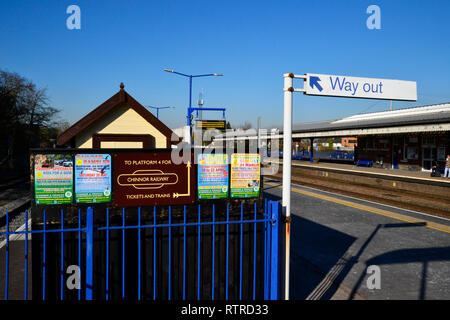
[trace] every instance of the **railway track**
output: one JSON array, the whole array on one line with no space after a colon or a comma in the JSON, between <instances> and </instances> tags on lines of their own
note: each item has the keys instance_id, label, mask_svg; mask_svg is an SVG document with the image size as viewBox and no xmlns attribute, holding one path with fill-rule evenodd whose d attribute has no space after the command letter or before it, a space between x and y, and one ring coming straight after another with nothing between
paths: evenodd
<instances>
[{"instance_id":1,"label":"railway track","mask_svg":"<svg viewBox=\"0 0 450 320\"><path fill-rule=\"evenodd\" d=\"M14 177L0 183L0 233L6 232L6 215L8 212L9 230L11 232L16 230L25 223L25 211L30 209L31 199L29 183L27 177ZM0 235L0 241L5 239L5 235Z\"/></svg>"},{"instance_id":2,"label":"railway track","mask_svg":"<svg viewBox=\"0 0 450 320\"><path fill-rule=\"evenodd\" d=\"M293 174L292 178L292 182L302 185L322 190L380 203L394 206L405 209L421 212L441 217L450 218L450 199L444 199L441 197L436 197L417 192L417 193L401 190L385 189L374 186L369 186L361 184L351 184L324 178L322 179L316 176L299 175ZM276 180L282 181L282 173L281 169L277 174L266 177Z\"/></svg>"},{"instance_id":3,"label":"railway track","mask_svg":"<svg viewBox=\"0 0 450 320\"><path fill-rule=\"evenodd\" d=\"M11 189L21 185L22 184L28 184L29 186L29 179L28 175L13 175L15 176L10 176L5 179L0 180L0 192L4 191L5 190Z\"/></svg>"},{"instance_id":4,"label":"railway track","mask_svg":"<svg viewBox=\"0 0 450 320\"><path fill-rule=\"evenodd\" d=\"M8 213L9 219L9 232L13 232L15 231L25 224L26 218L25 210L17 210L14 212ZM6 215L0 219L0 233L6 232ZM6 235L0 235L0 241L6 239ZM32 217L29 213L28 218ZM26 209L29 210L29 208ZM29 205L29 200L28 203Z\"/></svg>"}]
</instances>

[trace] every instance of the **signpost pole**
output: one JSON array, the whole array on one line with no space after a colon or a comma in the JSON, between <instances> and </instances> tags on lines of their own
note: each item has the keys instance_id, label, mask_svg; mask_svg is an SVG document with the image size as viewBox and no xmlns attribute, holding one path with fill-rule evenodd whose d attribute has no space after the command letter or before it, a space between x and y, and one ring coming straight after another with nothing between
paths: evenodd
<instances>
[{"instance_id":1,"label":"signpost pole","mask_svg":"<svg viewBox=\"0 0 450 320\"><path fill-rule=\"evenodd\" d=\"M289 253L290 249L290 214L291 170L292 134L292 120L293 90L293 80L294 76L292 73L288 73L284 75L284 113L283 136L283 178L282 183L283 187L282 196L282 203L285 219L286 217L285 230L285 269L284 273L285 277L284 282L284 299L289 300L289 263L290 257Z\"/></svg>"},{"instance_id":2,"label":"signpost pole","mask_svg":"<svg viewBox=\"0 0 450 320\"><path fill-rule=\"evenodd\" d=\"M93 243L94 239L93 234L93 207L88 207L86 215L86 300L93 300Z\"/></svg>"},{"instance_id":3,"label":"signpost pole","mask_svg":"<svg viewBox=\"0 0 450 320\"><path fill-rule=\"evenodd\" d=\"M314 74L296 75L292 73L284 73L284 114L283 137L283 160L282 203L285 219L285 269L284 296L285 300L289 300L289 260L290 238L290 224L291 220L290 213L291 205L290 201L291 187L292 139L292 118L293 92L302 92L307 95L345 97L390 100L417 101L417 86L416 82L410 81L339 76ZM293 84L293 78L303 79L304 83L304 89L294 89ZM313 138L311 138L311 162L313 162Z\"/></svg>"}]
</instances>

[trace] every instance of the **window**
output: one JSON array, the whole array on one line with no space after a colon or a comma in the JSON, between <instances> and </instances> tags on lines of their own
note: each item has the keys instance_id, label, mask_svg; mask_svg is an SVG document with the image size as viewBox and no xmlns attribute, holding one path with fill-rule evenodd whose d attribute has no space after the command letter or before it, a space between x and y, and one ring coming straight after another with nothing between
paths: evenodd
<instances>
[{"instance_id":1,"label":"window","mask_svg":"<svg viewBox=\"0 0 450 320\"><path fill-rule=\"evenodd\" d=\"M378 139L378 149L385 150L387 150L389 147L389 140L387 139Z\"/></svg>"},{"instance_id":2,"label":"window","mask_svg":"<svg viewBox=\"0 0 450 320\"><path fill-rule=\"evenodd\" d=\"M407 159L410 160L418 160L418 149L417 147L409 146L407 148Z\"/></svg>"},{"instance_id":3,"label":"window","mask_svg":"<svg viewBox=\"0 0 450 320\"><path fill-rule=\"evenodd\" d=\"M445 146L441 145L442 146L439 146L437 153L437 160L440 161L445 161Z\"/></svg>"},{"instance_id":4,"label":"window","mask_svg":"<svg viewBox=\"0 0 450 320\"><path fill-rule=\"evenodd\" d=\"M431 136L423 136L422 143L423 141L423 145L435 145L435 137Z\"/></svg>"},{"instance_id":5,"label":"window","mask_svg":"<svg viewBox=\"0 0 450 320\"><path fill-rule=\"evenodd\" d=\"M408 143L415 144L413 143L418 143L418 137L416 136L412 137L409 137L408 139Z\"/></svg>"},{"instance_id":6,"label":"window","mask_svg":"<svg viewBox=\"0 0 450 320\"><path fill-rule=\"evenodd\" d=\"M374 149L375 147L375 139L372 137L367 137L366 140L366 149Z\"/></svg>"}]
</instances>

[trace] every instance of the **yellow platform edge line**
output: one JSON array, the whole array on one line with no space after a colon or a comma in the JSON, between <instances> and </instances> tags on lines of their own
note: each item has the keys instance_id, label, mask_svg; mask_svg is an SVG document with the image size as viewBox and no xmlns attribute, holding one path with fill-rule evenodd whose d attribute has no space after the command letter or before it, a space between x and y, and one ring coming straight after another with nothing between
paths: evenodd
<instances>
[{"instance_id":1,"label":"yellow platform edge line","mask_svg":"<svg viewBox=\"0 0 450 320\"><path fill-rule=\"evenodd\" d=\"M450 227L448 226L426 220L422 219L419 219L401 214L396 213L385 210L372 207L352 202L345 200L341 200L333 197L322 195L312 192L300 190L293 187L292 186L291 190L297 193L313 197L323 200L343 205L364 211L380 215L394 219L410 223L426 223L425 227L444 232L450 233ZM278 184L267 182L264 183L268 185L277 187L281 189L283 187Z\"/></svg>"}]
</instances>

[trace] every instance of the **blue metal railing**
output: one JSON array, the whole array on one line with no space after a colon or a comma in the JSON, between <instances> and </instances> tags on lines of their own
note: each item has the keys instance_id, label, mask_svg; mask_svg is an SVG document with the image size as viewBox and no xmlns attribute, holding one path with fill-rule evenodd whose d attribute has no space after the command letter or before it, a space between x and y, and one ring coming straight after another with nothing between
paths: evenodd
<instances>
[{"instance_id":1,"label":"blue metal railing","mask_svg":"<svg viewBox=\"0 0 450 320\"><path fill-rule=\"evenodd\" d=\"M230 220L230 204L226 203L226 220L216 220L216 206L212 203L212 213L210 221L201 221L201 206L198 204L198 217L197 221L188 222L186 205L183 209L183 222L172 222L172 206L168 207L168 223L157 223L157 209L153 206L153 224L142 224L141 208L138 208L137 225L126 225L126 209L122 209L122 225L110 225L110 210L106 208L106 225L94 227L94 210L91 206L86 209L86 226L82 228L81 218L82 210L78 208L78 228L65 228L64 219L64 210L60 209L60 228L52 229L47 228L47 213L44 209L42 213L43 228L39 230L28 230L28 210L25 214L26 218L25 231L9 232L9 217L6 213L6 232L0 233L6 237L4 296L5 300L9 298L10 256L10 235L25 235L25 288L24 299L28 299L28 235L42 235L42 300L47 299L47 234L54 233L60 233L60 263L59 298L63 301L66 290L64 278L65 272L64 246L70 238L65 240L65 234L74 233L78 235L78 265L80 269L80 285L81 283L82 233L85 234L86 255L84 280L85 300L92 300L94 296L94 232L101 231L106 233L105 291L104 296L106 300L111 299L110 267L110 248L111 244L110 233L114 231L121 232L122 259L121 286L121 298L126 300L126 270L126 255L125 230L137 229L138 244L137 249L137 299L141 301L143 288L142 283L143 276L142 263L142 230L147 229L153 230L153 299L157 299L157 230L167 229L168 233L168 278L167 297L161 297L169 300L173 299L172 284L173 269L172 252L172 230L179 227L183 229L182 242L183 251L182 265L176 270L182 269L182 300L186 299L187 289L186 264L188 259L195 262L195 257L188 257L187 252L187 229L196 230L197 236L197 259L196 263L197 271L197 299L201 300L201 256L202 232L203 228L210 226L212 239L211 250L211 288L210 299L215 300L216 280L215 276L216 266L216 227L225 226L225 289L225 300L229 299L230 226L239 226L239 257L233 257L235 261L239 261L239 299L243 300L243 259L244 225L248 226L248 234L253 233L253 247L247 251L253 252L252 285L251 298L257 299L257 264L257 226L261 226L263 233L260 244L262 251L262 265L263 297L267 300L273 300L278 299L278 246L280 203L266 199L262 217L258 217L257 202L253 206L253 217L244 221L244 205L240 204L240 220ZM78 300L82 299L82 284L78 292ZM217 285L223 283L219 281Z\"/></svg>"}]
</instances>

